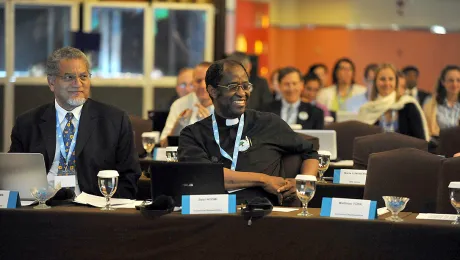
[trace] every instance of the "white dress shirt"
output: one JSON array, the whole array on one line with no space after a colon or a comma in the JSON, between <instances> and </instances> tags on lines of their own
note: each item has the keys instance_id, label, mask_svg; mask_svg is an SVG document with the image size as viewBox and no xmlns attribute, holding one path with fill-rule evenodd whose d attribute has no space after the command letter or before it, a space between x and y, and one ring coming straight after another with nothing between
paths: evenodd
<instances>
[{"instance_id":1,"label":"white dress shirt","mask_svg":"<svg viewBox=\"0 0 460 260\"><path fill-rule=\"evenodd\" d=\"M286 122L289 124L296 124L297 120L298 111L301 101L300 99L296 102L292 104L288 103L285 99L282 99L281 102L282 102L281 111L281 118ZM290 114L288 114L289 107L291 107L291 109Z\"/></svg>"},{"instance_id":2,"label":"white dress shirt","mask_svg":"<svg viewBox=\"0 0 460 260\"><path fill-rule=\"evenodd\" d=\"M172 104L163 130L160 137L160 140L164 140L169 135L175 136L179 136L181 130L187 126L196 122L202 119L198 117L198 109L195 105L200 102L194 91L178 99ZM175 123L181 113L187 109L192 109L192 113L189 120L179 121L179 124L175 131L171 133ZM214 105L207 107L208 111L209 111L211 115L214 111Z\"/></svg>"},{"instance_id":3,"label":"white dress shirt","mask_svg":"<svg viewBox=\"0 0 460 260\"><path fill-rule=\"evenodd\" d=\"M58 104L55 99L55 107L57 112L58 118L60 125L61 131L63 131L67 122L67 120L65 117L68 112L71 112L74 116L72 120L73 125L77 131L80 120L83 105L76 107L72 111L68 111L64 109ZM55 154L54 159L49 172L47 176L48 183L54 186L54 179L58 172L58 169L60 157L60 150L58 137L56 133L56 141ZM78 184L78 179L75 174L76 181L75 194L78 195L81 193ZM78 139L78 134L77 137Z\"/></svg>"}]
</instances>

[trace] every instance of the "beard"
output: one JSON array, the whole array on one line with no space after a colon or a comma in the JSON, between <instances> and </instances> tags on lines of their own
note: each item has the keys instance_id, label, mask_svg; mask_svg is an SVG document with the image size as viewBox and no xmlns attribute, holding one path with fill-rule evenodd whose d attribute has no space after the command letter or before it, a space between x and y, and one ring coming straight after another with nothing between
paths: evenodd
<instances>
[{"instance_id":1,"label":"beard","mask_svg":"<svg viewBox=\"0 0 460 260\"><path fill-rule=\"evenodd\" d=\"M66 100L67 104L73 107L77 107L83 105L86 101L87 99L82 97L79 97L75 98L70 98Z\"/></svg>"}]
</instances>

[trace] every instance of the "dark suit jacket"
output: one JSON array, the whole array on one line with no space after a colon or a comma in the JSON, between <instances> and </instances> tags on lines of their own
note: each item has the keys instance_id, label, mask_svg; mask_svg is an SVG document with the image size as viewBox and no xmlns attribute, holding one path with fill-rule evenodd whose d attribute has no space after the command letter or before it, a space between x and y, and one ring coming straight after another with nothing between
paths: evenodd
<instances>
[{"instance_id":1,"label":"dark suit jacket","mask_svg":"<svg viewBox=\"0 0 460 260\"><path fill-rule=\"evenodd\" d=\"M268 82L264 79L259 77L255 77L250 79L250 81L253 85L253 90L248 101L248 109L260 110L264 108L266 104L267 104L273 101L273 96L270 91L268 86Z\"/></svg>"},{"instance_id":2,"label":"dark suit jacket","mask_svg":"<svg viewBox=\"0 0 460 260\"><path fill-rule=\"evenodd\" d=\"M418 88L417 95L417 99L420 105L423 106L424 102L425 102L426 98L430 96L430 93L425 92L419 89Z\"/></svg>"},{"instance_id":3,"label":"dark suit jacket","mask_svg":"<svg viewBox=\"0 0 460 260\"><path fill-rule=\"evenodd\" d=\"M318 129L320 130L324 128L324 114L322 110L313 105L309 103L301 102L299 106L298 112L305 112L309 115L307 120L301 120L297 115L297 122L295 123L302 125L302 129ZM263 110L264 111L273 113L279 116L281 116L282 101L273 101L267 105Z\"/></svg>"},{"instance_id":4,"label":"dark suit jacket","mask_svg":"<svg viewBox=\"0 0 460 260\"><path fill-rule=\"evenodd\" d=\"M118 187L114 197L134 198L137 191L137 182L141 172L137 154L135 149L132 126L126 113L114 107L88 99L83 106L81 114L75 151L76 155L76 164L78 183L81 190L87 193L101 196L97 181L97 175L100 170L116 170L120 173ZM14 153L40 153L44 156L47 173L49 172L55 156L56 142L56 111L54 102L29 111L18 117L12 131L11 138L12 143L9 152Z\"/></svg>"},{"instance_id":5,"label":"dark suit jacket","mask_svg":"<svg viewBox=\"0 0 460 260\"><path fill-rule=\"evenodd\" d=\"M412 103L407 103L402 109L398 111L398 128L397 132L402 134L425 140L425 134L423 126L422 116L419 112L416 106ZM375 123L375 125L380 125L380 120Z\"/></svg>"}]
</instances>

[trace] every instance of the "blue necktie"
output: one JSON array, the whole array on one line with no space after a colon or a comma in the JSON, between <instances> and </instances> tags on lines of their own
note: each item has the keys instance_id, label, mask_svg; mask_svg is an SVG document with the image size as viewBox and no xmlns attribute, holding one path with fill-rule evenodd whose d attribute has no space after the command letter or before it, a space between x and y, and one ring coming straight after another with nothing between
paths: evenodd
<instances>
[{"instance_id":1,"label":"blue necktie","mask_svg":"<svg viewBox=\"0 0 460 260\"><path fill-rule=\"evenodd\" d=\"M74 137L75 129L74 125L72 124L72 120L74 116L71 112L67 113L65 117L67 120L63 133L63 140L66 154L64 155L60 152L60 157L58 169L58 175L68 175L70 171L71 172L75 172L75 148L72 152L72 154L69 160L67 167L67 171L63 171L66 169L66 162L67 154L69 151L71 142Z\"/></svg>"}]
</instances>

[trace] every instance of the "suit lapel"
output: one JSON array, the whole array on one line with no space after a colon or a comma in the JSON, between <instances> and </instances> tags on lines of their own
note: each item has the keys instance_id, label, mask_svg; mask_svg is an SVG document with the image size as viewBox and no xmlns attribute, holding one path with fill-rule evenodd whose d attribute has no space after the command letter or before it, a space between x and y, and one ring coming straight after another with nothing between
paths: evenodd
<instances>
[{"instance_id":1,"label":"suit lapel","mask_svg":"<svg viewBox=\"0 0 460 260\"><path fill-rule=\"evenodd\" d=\"M81 152L88 141L97 124L98 118L97 110L92 109L92 100L88 99L85 103L82 109L80 121L78 128L78 133L75 151L75 157L78 157Z\"/></svg>"},{"instance_id":2,"label":"suit lapel","mask_svg":"<svg viewBox=\"0 0 460 260\"><path fill-rule=\"evenodd\" d=\"M273 103L271 107L271 112L275 114L280 116L281 118L281 108L282 106L281 101L277 101L273 102Z\"/></svg>"},{"instance_id":3,"label":"suit lapel","mask_svg":"<svg viewBox=\"0 0 460 260\"><path fill-rule=\"evenodd\" d=\"M50 106L46 109L41 118L42 121L39 126L43 140L44 140L48 158L49 165L51 165L54 159L55 152L56 148L56 110L54 104L50 104Z\"/></svg>"}]
</instances>

